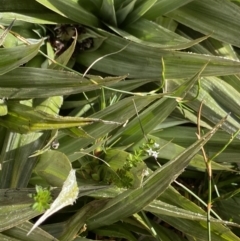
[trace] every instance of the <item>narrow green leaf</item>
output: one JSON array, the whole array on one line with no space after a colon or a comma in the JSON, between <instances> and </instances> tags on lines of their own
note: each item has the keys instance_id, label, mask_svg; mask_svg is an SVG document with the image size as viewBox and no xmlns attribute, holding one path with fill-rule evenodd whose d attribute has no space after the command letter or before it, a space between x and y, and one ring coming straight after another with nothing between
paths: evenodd
<instances>
[{"instance_id":1,"label":"narrow green leaf","mask_svg":"<svg viewBox=\"0 0 240 241\"><path fill-rule=\"evenodd\" d=\"M63 102L63 97L61 96L54 96L46 99L40 98L38 98L33 100L33 106L35 109L35 110L44 112L51 115L58 115Z\"/></svg>"},{"instance_id":2,"label":"narrow green leaf","mask_svg":"<svg viewBox=\"0 0 240 241\"><path fill-rule=\"evenodd\" d=\"M122 1L122 6L118 9L117 9L116 13L118 25L121 25L122 23L126 18L129 14L130 13L131 13L135 5L136 1L137 0L124 0L126 1Z\"/></svg>"},{"instance_id":3,"label":"narrow green leaf","mask_svg":"<svg viewBox=\"0 0 240 241\"><path fill-rule=\"evenodd\" d=\"M48 133L43 133L41 132L22 135L8 131L7 135L5 137L5 141L3 146L1 152L0 162L2 163L2 172L0 186L1 188L18 187L26 187L28 183L31 176L33 167L36 163L38 157L33 157L29 158L29 156L33 154L36 150L40 149L44 146L45 142L49 137Z\"/></svg>"},{"instance_id":4,"label":"narrow green leaf","mask_svg":"<svg viewBox=\"0 0 240 241\"><path fill-rule=\"evenodd\" d=\"M11 29L13 25L15 20L13 20L11 24L4 30L5 31L1 33L0 38L0 46L2 46L6 38L6 37Z\"/></svg>"},{"instance_id":5,"label":"narrow green leaf","mask_svg":"<svg viewBox=\"0 0 240 241\"><path fill-rule=\"evenodd\" d=\"M107 23L113 26L117 26L117 22L115 10L114 5L114 0L104 0L106 1L102 1L102 5L100 9L100 13L99 13L102 19Z\"/></svg>"},{"instance_id":6,"label":"narrow green leaf","mask_svg":"<svg viewBox=\"0 0 240 241\"><path fill-rule=\"evenodd\" d=\"M5 23L10 24L11 21L15 18L16 18L15 24L16 26L19 22L21 25L22 21L33 23L44 24L70 23L69 22L71 23L72 21L57 14L40 4L35 1L29 0L22 0L20 4L14 0L9 0L6 2L3 3L5 4L0 4L0 21L1 25L3 20L4 22ZM10 19L10 22L6 21Z\"/></svg>"},{"instance_id":7,"label":"narrow green leaf","mask_svg":"<svg viewBox=\"0 0 240 241\"><path fill-rule=\"evenodd\" d=\"M153 22L149 21L145 19L140 19L132 24L131 24L124 28L124 30L111 27L114 31L121 35L125 38L138 43L149 46L155 47L160 49L173 50L179 50L189 48L194 45L201 42L201 41L206 40L207 36L190 41L190 40L185 38Z\"/></svg>"},{"instance_id":8,"label":"narrow green leaf","mask_svg":"<svg viewBox=\"0 0 240 241\"><path fill-rule=\"evenodd\" d=\"M123 23L125 25L131 24L132 23L136 21L144 15L157 1L158 0L146 0L142 1L137 1L135 7L134 5L134 10L127 16Z\"/></svg>"},{"instance_id":9,"label":"narrow green leaf","mask_svg":"<svg viewBox=\"0 0 240 241\"><path fill-rule=\"evenodd\" d=\"M79 5L77 0L67 0L69 1L61 0L52 1L50 0L35 0L44 6L59 14L72 20L79 23L89 26L99 27L100 26L100 22L97 17L96 17L92 14Z\"/></svg>"},{"instance_id":10,"label":"narrow green leaf","mask_svg":"<svg viewBox=\"0 0 240 241\"><path fill-rule=\"evenodd\" d=\"M137 240L133 235L130 230L127 230L126 227L122 226L119 224L115 224L100 228L99 229L95 229L93 232L97 234L97 235L104 236L112 237L121 238L125 239L129 241L137 241Z\"/></svg>"},{"instance_id":11,"label":"narrow green leaf","mask_svg":"<svg viewBox=\"0 0 240 241\"><path fill-rule=\"evenodd\" d=\"M1 232L5 230L9 229L23 223L28 220L39 215L40 214L38 211L34 211L31 206L32 203L30 202L27 204L21 204L21 203L13 205L3 206L1 204L0 213L0 218L1 216L0 223L0 230ZM25 192L26 198L30 199L27 195Z\"/></svg>"},{"instance_id":12,"label":"narrow green leaf","mask_svg":"<svg viewBox=\"0 0 240 241\"><path fill-rule=\"evenodd\" d=\"M4 99L0 99L0 116L3 116L7 114L8 110L7 105Z\"/></svg>"},{"instance_id":13,"label":"narrow green leaf","mask_svg":"<svg viewBox=\"0 0 240 241\"><path fill-rule=\"evenodd\" d=\"M194 101L190 101L185 104L196 112L198 112L201 103L203 100L203 107L201 112L201 116L203 117L211 123L214 124L223 117L230 112L235 113L235 110L238 114L238 99L231 98L233 97L239 96L239 93L236 91L229 85L227 83L215 78L205 79L204 77L203 82L203 88L200 88L198 97ZM228 120L223 124L222 129L223 129L230 134L232 134L237 131L240 127L239 123L233 114L229 116ZM181 84L185 82L182 80L170 80L168 87L168 91L172 91L176 86L181 86ZM198 90L195 86L188 93L187 98L191 99L197 94ZM226 96L223 98L220 93L219 89L226 92ZM217 81L215 80L219 80L219 87ZM240 138L238 134L237 138Z\"/></svg>"},{"instance_id":14,"label":"narrow green leaf","mask_svg":"<svg viewBox=\"0 0 240 241\"><path fill-rule=\"evenodd\" d=\"M26 222L22 224L8 230L4 231L4 234L6 234L10 236L11 237L18 238L19 240L38 241L46 240L47 241L60 241L48 233L43 230L39 228L39 229L32 233L32 235L26 238L27 230L33 225L29 222Z\"/></svg>"},{"instance_id":15,"label":"narrow green leaf","mask_svg":"<svg viewBox=\"0 0 240 241\"><path fill-rule=\"evenodd\" d=\"M194 0L180 0L182 1L174 0L158 0L149 10L149 11L145 13L143 17L148 19L153 20L160 16L164 15L177 9L193 1Z\"/></svg>"},{"instance_id":16,"label":"narrow green leaf","mask_svg":"<svg viewBox=\"0 0 240 241\"><path fill-rule=\"evenodd\" d=\"M116 83L124 79L127 76L112 77L108 77L102 78L98 76L91 76L90 79L86 78L83 78L79 75L65 71L35 68L29 68L25 67L23 68L18 68L1 76L0 89L0 98L14 98L18 99L35 98L42 98L61 95L66 95L84 92L97 89L102 85L108 86L114 83ZM94 83L90 80L92 79Z\"/></svg>"},{"instance_id":17,"label":"narrow green leaf","mask_svg":"<svg viewBox=\"0 0 240 241\"><path fill-rule=\"evenodd\" d=\"M35 110L35 109L28 106L17 103L10 103L9 101L8 106L9 110L7 115L0 118L0 125L4 126L16 132L23 133L27 133L35 131L48 130L67 128L82 126L91 124L95 122L101 122L101 123L118 125L121 123L117 122L105 121L100 119L94 118L70 117L64 117L53 115L48 114L42 111Z\"/></svg>"},{"instance_id":18,"label":"narrow green leaf","mask_svg":"<svg viewBox=\"0 0 240 241\"><path fill-rule=\"evenodd\" d=\"M181 218L190 220L203 221L207 222L207 217L206 213L204 214L197 213L182 209L172 205L162 202L158 200L155 200L145 208L144 209L144 210L155 214L159 216L164 215L164 216L168 216L174 218ZM231 226L240 227L240 225L235 223L217 219L213 218L211 218L211 223L217 223Z\"/></svg>"},{"instance_id":19,"label":"narrow green leaf","mask_svg":"<svg viewBox=\"0 0 240 241\"><path fill-rule=\"evenodd\" d=\"M0 234L0 239L6 241L21 241L18 239L16 239L8 236L1 233Z\"/></svg>"},{"instance_id":20,"label":"narrow green leaf","mask_svg":"<svg viewBox=\"0 0 240 241\"><path fill-rule=\"evenodd\" d=\"M32 59L38 52L39 49L42 44L42 41L40 41L40 42L36 44L32 44L27 46L20 46L9 48L1 48L0 51L0 57L1 55L0 64L0 75L2 75L16 68Z\"/></svg>"},{"instance_id":21,"label":"narrow green leaf","mask_svg":"<svg viewBox=\"0 0 240 241\"><path fill-rule=\"evenodd\" d=\"M199 241L206 240L208 239L207 222L201 221L197 222L197 221L184 220L179 218L174 218L163 215L161 215L161 219L165 222L169 223L172 226L191 237L197 237ZM228 228L226 226L215 223L211 223L211 233L210 231L212 241L239 241L240 239Z\"/></svg>"},{"instance_id":22,"label":"narrow green leaf","mask_svg":"<svg viewBox=\"0 0 240 241\"><path fill-rule=\"evenodd\" d=\"M62 65L66 66L73 54L75 49L77 40L77 35L74 39L74 40L67 50L66 50L59 56L55 59L56 62L61 64ZM62 67L55 63L53 63L47 68L50 69L59 69L59 70L63 69Z\"/></svg>"},{"instance_id":23,"label":"narrow green leaf","mask_svg":"<svg viewBox=\"0 0 240 241\"><path fill-rule=\"evenodd\" d=\"M212 37L224 42L240 47L240 41L238 37L238 33L240 28L240 7L236 4L230 1L221 1L220 5L219 0L200 0L194 1L166 15L185 25L189 27L206 35L211 34ZM228 29L228 31L225 30Z\"/></svg>"},{"instance_id":24,"label":"narrow green leaf","mask_svg":"<svg viewBox=\"0 0 240 241\"><path fill-rule=\"evenodd\" d=\"M85 223L86 219L93 214L100 208L103 207L106 202L106 200L100 200L96 201L93 201L89 203L82 208L71 217L67 222L61 235L59 239L62 241L67 241L75 239L78 233L84 230L84 226L86 226L86 228L88 228Z\"/></svg>"}]
</instances>

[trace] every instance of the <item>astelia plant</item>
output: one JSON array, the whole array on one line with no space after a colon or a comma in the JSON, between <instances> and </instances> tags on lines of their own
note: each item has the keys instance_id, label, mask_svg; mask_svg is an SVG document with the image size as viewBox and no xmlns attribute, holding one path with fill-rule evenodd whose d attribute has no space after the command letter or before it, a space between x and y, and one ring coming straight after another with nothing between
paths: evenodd
<instances>
[{"instance_id":1,"label":"astelia plant","mask_svg":"<svg viewBox=\"0 0 240 241\"><path fill-rule=\"evenodd\" d=\"M240 1L220 0L52 0L7 0L0 0L0 177L0 240L50 240L112 240L125 241L148 240L181 241L190 240L235 241L239 240L239 144L240 65L239 58L240 39L238 35L240 27ZM61 197L68 175L74 171L75 185L74 205L64 207ZM52 214L27 237L29 230L38 225L36 216ZM50 211L54 201L57 205L54 214Z\"/></svg>"}]
</instances>

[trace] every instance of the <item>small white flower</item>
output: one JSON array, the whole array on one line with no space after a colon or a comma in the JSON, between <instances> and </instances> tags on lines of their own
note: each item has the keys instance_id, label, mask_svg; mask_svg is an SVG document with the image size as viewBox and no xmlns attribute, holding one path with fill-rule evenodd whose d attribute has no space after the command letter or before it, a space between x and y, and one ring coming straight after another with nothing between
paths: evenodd
<instances>
[{"instance_id":1,"label":"small white flower","mask_svg":"<svg viewBox=\"0 0 240 241\"><path fill-rule=\"evenodd\" d=\"M155 159L157 159L159 152L155 151L154 152L153 150L152 155Z\"/></svg>"},{"instance_id":2,"label":"small white flower","mask_svg":"<svg viewBox=\"0 0 240 241\"><path fill-rule=\"evenodd\" d=\"M159 144L155 142L154 144L154 148L159 148L160 145Z\"/></svg>"},{"instance_id":3,"label":"small white flower","mask_svg":"<svg viewBox=\"0 0 240 241\"><path fill-rule=\"evenodd\" d=\"M156 160L157 159L159 152L151 150L153 149L151 148L145 151L147 152L149 156L153 156Z\"/></svg>"},{"instance_id":4,"label":"small white flower","mask_svg":"<svg viewBox=\"0 0 240 241\"><path fill-rule=\"evenodd\" d=\"M152 156L152 152L153 152L152 148L149 149L145 151L147 152L149 156Z\"/></svg>"}]
</instances>

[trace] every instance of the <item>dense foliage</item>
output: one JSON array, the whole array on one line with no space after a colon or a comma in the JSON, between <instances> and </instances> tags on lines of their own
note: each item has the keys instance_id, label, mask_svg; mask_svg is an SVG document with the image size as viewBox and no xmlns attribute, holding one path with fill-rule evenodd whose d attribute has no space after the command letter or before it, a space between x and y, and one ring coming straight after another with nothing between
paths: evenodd
<instances>
[{"instance_id":1,"label":"dense foliage","mask_svg":"<svg viewBox=\"0 0 240 241\"><path fill-rule=\"evenodd\" d=\"M226 0L36 0L0 0L0 164L0 240L17 241L57 240L66 241L74 240L163 241L206 241L240 241L239 195L240 113L240 40L239 36L240 22L240 1Z\"/></svg>"}]
</instances>

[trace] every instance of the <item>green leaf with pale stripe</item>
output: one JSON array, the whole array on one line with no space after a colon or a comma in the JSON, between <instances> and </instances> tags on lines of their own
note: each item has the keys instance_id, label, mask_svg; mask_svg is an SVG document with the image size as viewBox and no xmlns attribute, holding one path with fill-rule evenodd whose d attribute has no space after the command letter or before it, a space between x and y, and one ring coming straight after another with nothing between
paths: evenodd
<instances>
[{"instance_id":1,"label":"green leaf with pale stripe","mask_svg":"<svg viewBox=\"0 0 240 241\"><path fill-rule=\"evenodd\" d=\"M120 124L119 122L104 121L100 119L94 118L70 117L64 117L53 115L48 114L42 111L35 110L35 109L15 102L11 103L9 101L8 106L9 110L7 115L0 118L0 125L4 126L13 131L21 133L27 133L37 131L58 129L75 127L87 125L91 124L95 122L99 122L107 124L113 124L116 126Z\"/></svg>"}]
</instances>

